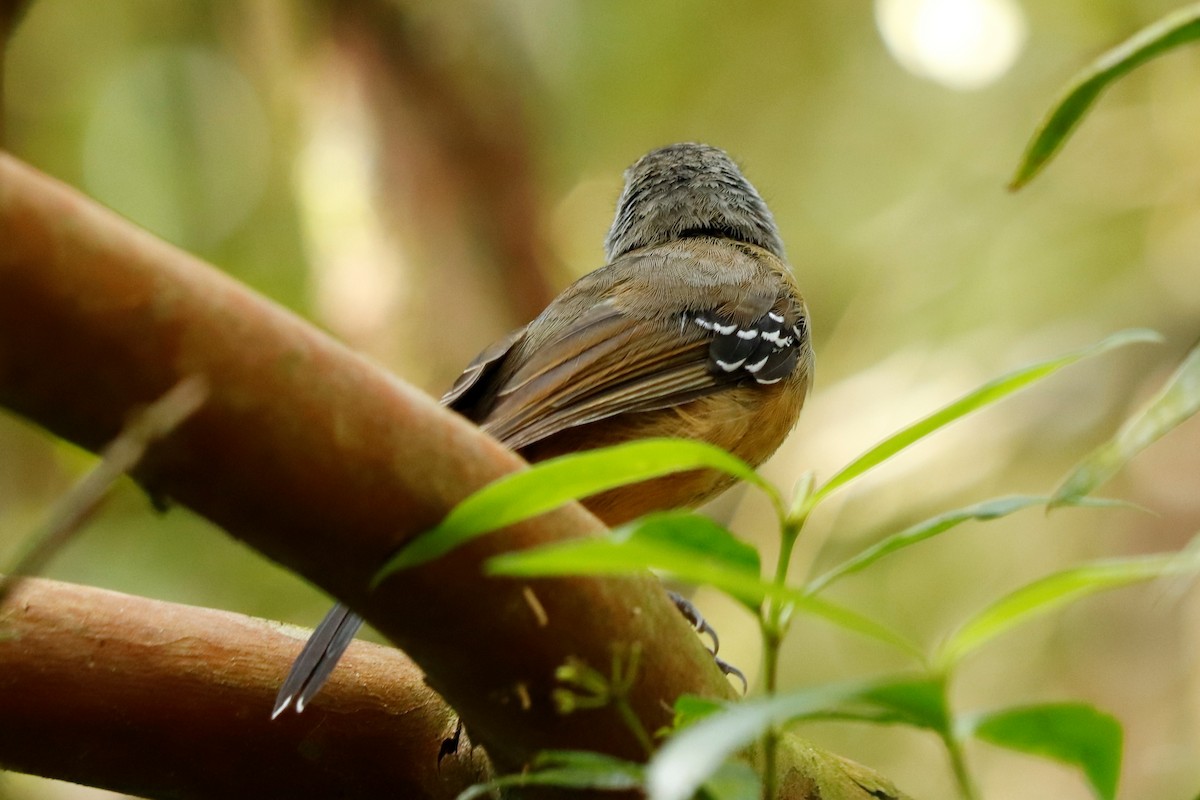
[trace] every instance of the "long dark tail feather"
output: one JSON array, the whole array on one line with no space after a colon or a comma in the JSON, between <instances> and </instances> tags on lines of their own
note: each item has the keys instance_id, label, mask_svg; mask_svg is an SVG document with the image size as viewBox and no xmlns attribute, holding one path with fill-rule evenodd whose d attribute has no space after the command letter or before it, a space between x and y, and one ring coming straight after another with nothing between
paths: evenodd
<instances>
[{"instance_id":1,"label":"long dark tail feather","mask_svg":"<svg viewBox=\"0 0 1200 800\"><path fill-rule=\"evenodd\" d=\"M295 660L287 677L279 690L271 717L275 719L291 706L299 714L320 690L363 623L363 619L340 602L332 608L314 631Z\"/></svg>"}]
</instances>

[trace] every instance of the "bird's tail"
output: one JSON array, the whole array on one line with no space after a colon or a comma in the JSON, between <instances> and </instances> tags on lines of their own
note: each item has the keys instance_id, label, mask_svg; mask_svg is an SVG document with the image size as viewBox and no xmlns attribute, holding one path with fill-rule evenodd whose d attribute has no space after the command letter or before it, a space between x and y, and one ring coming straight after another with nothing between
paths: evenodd
<instances>
[{"instance_id":1,"label":"bird's tail","mask_svg":"<svg viewBox=\"0 0 1200 800\"><path fill-rule=\"evenodd\" d=\"M364 620L340 602L332 608L317 627L294 662L288 675L278 692L271 718L275 719L291 706L299 714L320 690L361 626Z\"/></svg>"}]
</instances>

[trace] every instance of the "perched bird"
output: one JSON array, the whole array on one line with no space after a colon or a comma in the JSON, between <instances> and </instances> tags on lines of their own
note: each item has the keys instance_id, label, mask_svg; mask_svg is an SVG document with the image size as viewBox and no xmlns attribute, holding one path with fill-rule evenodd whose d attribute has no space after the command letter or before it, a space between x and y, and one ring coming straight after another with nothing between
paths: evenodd
<instances>
[{"instance_id":1,"label":"perched bird","mask_svg":"<svg viewBox=\"0 0 1200 800\"><path fill-rule=\"evenodd\" d=\"M630 166L605 245L607 264L571 284L532 322L483 351L442 398L443 404L467 417L529 461L649 437L682 437L710 442L757 466L775 451L796 422L811 382L813 361L806 306L788 266L775 222L761 197L722 149L684 142L654 150ZM652 511L697 505L729 487L732 477L702 469L668 476L602 493L583 504L610 526ZM342 604L332 609L307 642L278 695L273 717L294 705L297 712L318 692L363 621Z\"/></svg>"}]
</instances>

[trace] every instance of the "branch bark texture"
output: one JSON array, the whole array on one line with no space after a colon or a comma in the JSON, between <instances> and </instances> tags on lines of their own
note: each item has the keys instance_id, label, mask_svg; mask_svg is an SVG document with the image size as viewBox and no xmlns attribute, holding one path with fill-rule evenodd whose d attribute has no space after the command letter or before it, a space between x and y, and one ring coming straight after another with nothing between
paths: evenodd
<instances>
[{"instance_id":1,"label":"branch bark texture","mask_svg":"<svg viewBox=\"0 0 1200 800\"><path fill-rule=\"evenodd\" d=\"M362 642L354 644L326 689L329 706L271 723L261 710L268 707L305 631L231 613L162 602L46 580L25 579L0 610L0 767L105 787L115 791L147 796L250 798L314 796L331 798L372 796L450 798L488 774L484 752L463 742L456 752L439 759L440 742L453 737L457 719L424 681L420 670L399 651Z\"/></svg>"}]
</instances>

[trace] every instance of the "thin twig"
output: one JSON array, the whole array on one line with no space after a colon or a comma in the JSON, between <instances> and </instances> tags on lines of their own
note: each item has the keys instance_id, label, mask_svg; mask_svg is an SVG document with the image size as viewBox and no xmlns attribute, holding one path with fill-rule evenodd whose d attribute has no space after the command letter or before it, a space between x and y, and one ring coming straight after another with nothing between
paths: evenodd
<instances>
[{"instance_id":1,"label":"thin twig","mask_svg":"<svg viewBox=\"0 0 1200 800\"><path fill-rule=\"evenodd\" d=\"M101 461L55 504L46 523L31 536L32 543L28 551L0 581L0 604L8 596L22 577L38 574L53 556L75 536L86 522L101 506L120 477L128 473L141 461L150 445L168 435L201 407L208 395L208 383L201 375L191 375L182 380L151 404L132 416L120 433L101 453Z\"/></svg>"}]
</instances>

